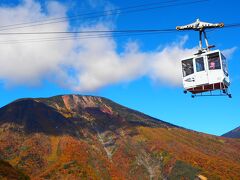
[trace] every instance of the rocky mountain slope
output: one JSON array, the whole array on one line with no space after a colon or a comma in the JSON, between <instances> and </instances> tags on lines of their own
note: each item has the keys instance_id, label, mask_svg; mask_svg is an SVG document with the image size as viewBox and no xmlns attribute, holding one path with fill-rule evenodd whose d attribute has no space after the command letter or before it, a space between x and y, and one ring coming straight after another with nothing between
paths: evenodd
<instances>
[{"instance_id":1,"label":"rocky mountain slope","mask_svg":"<svg viewBox=\"0 0 240 180\"><path fill-rule=\"evenodd\" d=\"M233 130L226 133L222 135L223 137L236 138L240 138L240 127L238 127Z\"/></svg>"},{"instance_id":2,"label":"rocky mountain slope","mask_svg":"<svg viewBox=\"0 0 240 180\"><path fill-rule=\"evenodd\" d=\"M214 136L192 131L179 127L173 125L119 105L105 98L89 96L69 95L48 98L26 99L20 99L0 109L0 159L7 161L14 167L22 171L33 179L90 179L133 179L193 179L197 177L202 178L206 177L209 179L240 179L240 140Z\"/></svg>"}]
</instances>

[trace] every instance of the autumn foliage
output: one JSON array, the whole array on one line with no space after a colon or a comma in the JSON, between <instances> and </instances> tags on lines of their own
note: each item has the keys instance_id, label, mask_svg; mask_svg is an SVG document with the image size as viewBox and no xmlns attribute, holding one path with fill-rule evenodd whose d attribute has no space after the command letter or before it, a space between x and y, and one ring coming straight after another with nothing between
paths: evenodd
<instances>
[{"instance_id":1,"label":"autumn foliage","mask_svg":"<svg viewBox=\"0 0 240 180\"><path fill-rule=\"evenodd\" d=\"M68 96L58 96L46 99L25 99L14 102L0 109L0 158L10 163L8 168L15 168L28 175L32 179L162 179L166 178L173 179L192 179L198 176L205 177L209 179L240 179L240 140L213 136L184 129L153 118L138 112L119 105L107 99L98 97L70 95Z\"/></svg>"}]
</instances>

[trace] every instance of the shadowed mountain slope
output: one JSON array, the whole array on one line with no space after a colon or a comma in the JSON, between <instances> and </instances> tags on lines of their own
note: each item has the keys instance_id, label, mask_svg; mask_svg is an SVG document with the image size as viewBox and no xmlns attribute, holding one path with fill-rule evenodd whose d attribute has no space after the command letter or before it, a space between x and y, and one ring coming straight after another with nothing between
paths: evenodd
<instances>
[{"instance_id":1,"label":"shadowed mountain slope","mask_svg":"<svg viewBox=\"0 0 240 180\"><path fill-rule=\"evenodd\" d=\"M240 127L238 127L233 130L226 133L222 135L223 137L236 138L240 138Z\"/></svg>"},{"instance_id":2,"label":"shadowed mountain slope","mask_svg":"<svg viewBox=\"0 0 240 180\"><path fill-rule=\"evenodd\" d=\"M75 131L74 126L71 121L68 121L63 115L52 108L43 103L35 101L36 100L30 99L22 99L24 100L19 100L12 103L0 109L0 124L9 123L16 124L24 128L24 132L29 133L34 133L41 132L47 134L57 135L64 134L74 134Z\"/></svg>"},{"instance_id":3,"label":"shadowed mountain slope","mask_svg":"<svg viewBox=\"0 0 240 180\"><path fill-rule=\"evenodd\" d=\"M7 161L13 166L22 170L33 179L137 179L193 179L197 177L206 177L209 179L240 179L240 140L214 136L201 133L185 129L151 117L144 114L127 108L113 102L105 98L91 96L69 95L48 98L20 99L0 109L0 158Z\"/></svg>"},{"instance_id":4,"label":"shadowed mountain slope","mask_svg":"<svg viewBox=\"0 0 240 180\"><path fill-rule=\"evenodd\" d=\"M7 162L6 161L0 160L0 179L5 179L18 180L16 179L26 180L30 179L30 178L21 172L21 171L14 168Z\"/></svg>"}]
</instances>

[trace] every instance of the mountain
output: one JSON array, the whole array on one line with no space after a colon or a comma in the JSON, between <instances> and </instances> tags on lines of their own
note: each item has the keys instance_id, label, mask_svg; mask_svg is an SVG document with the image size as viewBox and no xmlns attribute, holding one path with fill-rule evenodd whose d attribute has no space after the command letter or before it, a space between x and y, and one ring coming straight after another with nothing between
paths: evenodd
<instances>
[{"instance_id":1,"label":"mountain","mask_svg":"<svg viewBox=\"0 0 240 180\"><path fill-rule=\"evenodd\" d=\"M226 133L222 135L223 137L236 138L240 138L240 126L238 127L233 130Z\"/></svg>"},{"instance_id":2,"label":"mountain","mask_svg":"<svg viewBox=\"0 0 240 180\"><path fill-rule=\"evenodd\" d=\"M21 99L13 102L5 106L0 109L0 158L11 164L11 166L20 170L33 179L146 179L202 179L206 178L211 179L240 179L240 140L214 136L193 131L159 120L134 110L125 107L105 98L91 96L69 95L62 95L49 98Z\"/></svg>"}]
</instances>

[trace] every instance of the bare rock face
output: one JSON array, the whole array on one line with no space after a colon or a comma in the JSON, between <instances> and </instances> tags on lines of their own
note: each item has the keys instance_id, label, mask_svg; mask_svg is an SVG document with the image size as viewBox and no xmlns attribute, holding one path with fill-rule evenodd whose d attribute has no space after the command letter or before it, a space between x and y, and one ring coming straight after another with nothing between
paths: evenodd
<instances>
[{"instance_id":1,"label":"bare rock face","mask_svg":"<svg viewBox=\"0 0 240 180\"><path fill-rule=\"evenodd\" d=\"M231 139L203 134L182 128L154 118L115 103L105 98L91 96L69 95L63 95L48 98L20 99L0 109L0 158L10 163L13 168L19 169L34 179L124 179L193 179L201 177L205 177L209 179L240 179L240 141L236 139Z\"/></svg>"}]
</instances>

